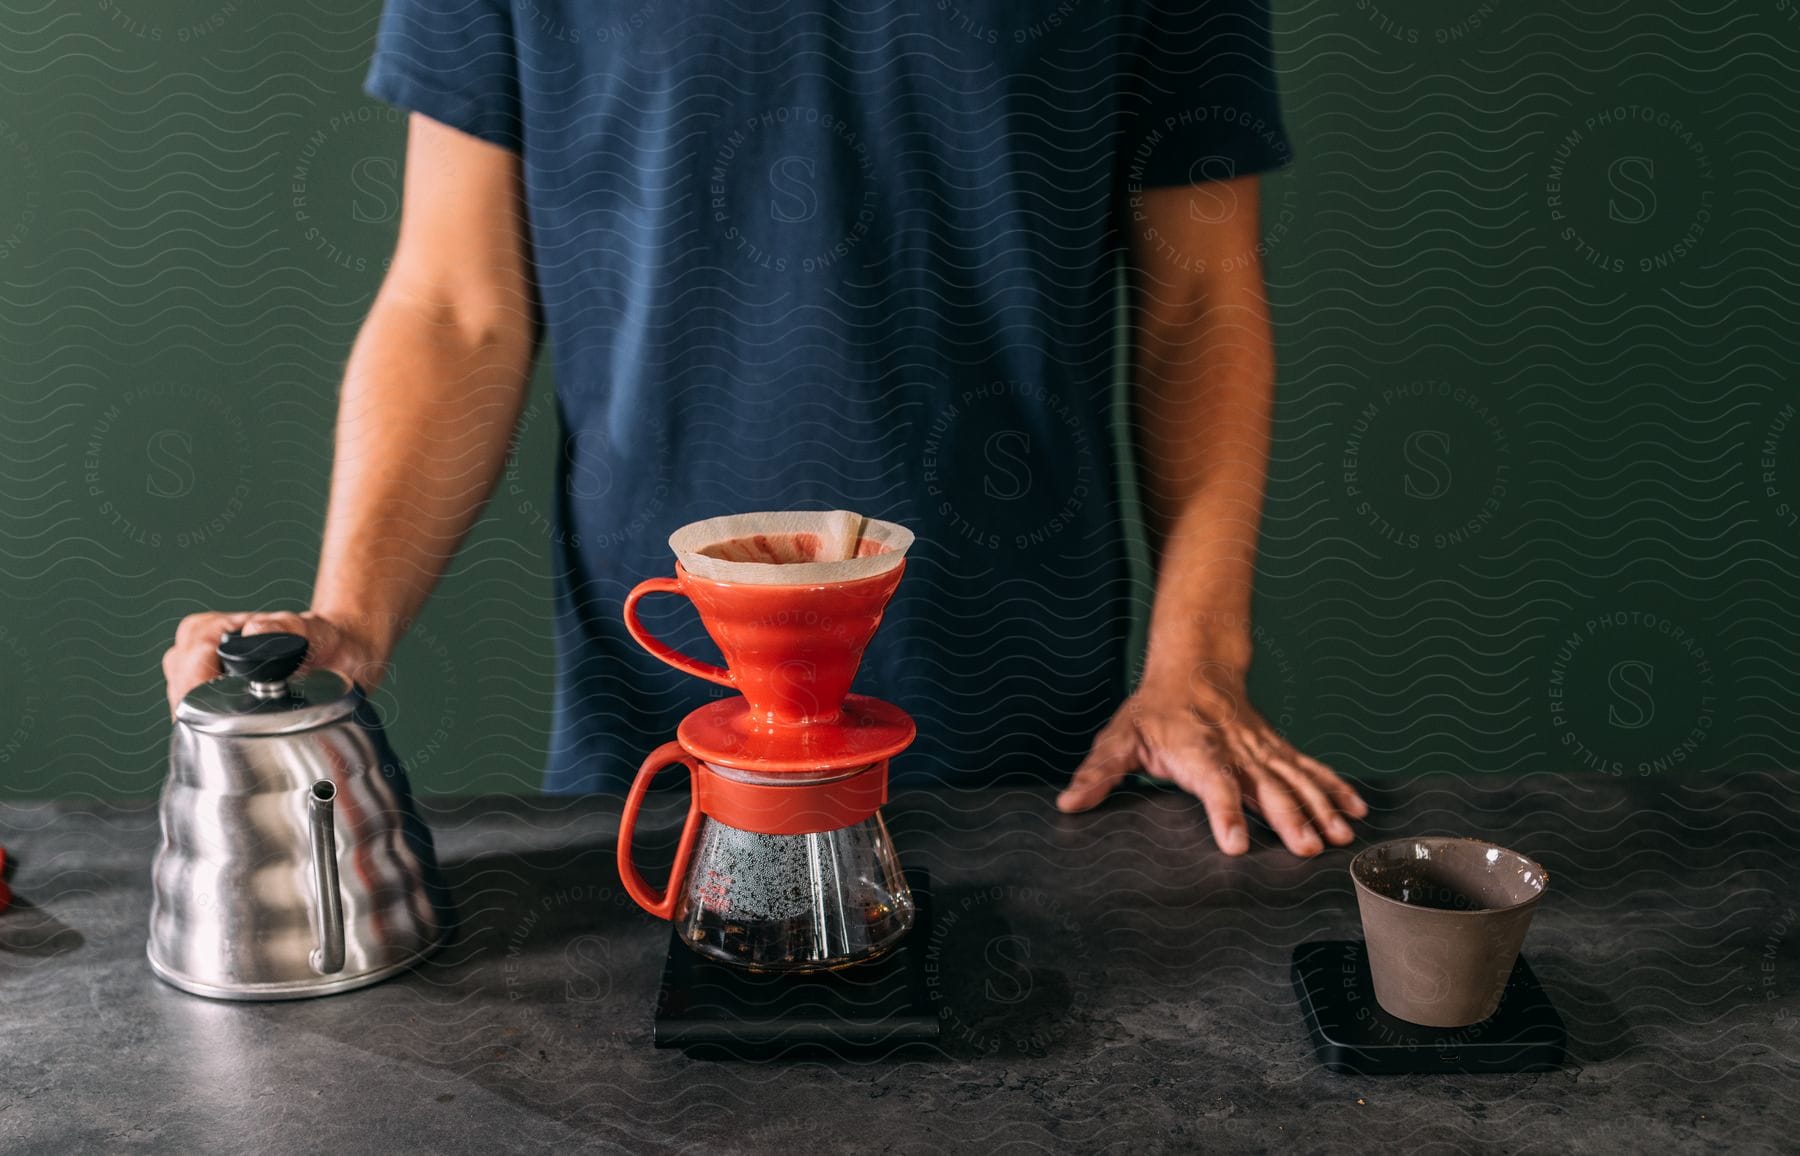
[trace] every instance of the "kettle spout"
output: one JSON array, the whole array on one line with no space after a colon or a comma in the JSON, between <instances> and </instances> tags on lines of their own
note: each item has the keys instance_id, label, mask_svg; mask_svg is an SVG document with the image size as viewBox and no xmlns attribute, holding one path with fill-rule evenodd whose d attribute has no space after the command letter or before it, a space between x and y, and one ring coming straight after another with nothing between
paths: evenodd
<instances>
[{"instance_id":1,"label":"kettle spout","mask_svg":"<svg viewBox=\"0 0 1800 1156\"><path fill-rule=\"evenodd\" d=\"M335 833L335 785L330 779L320 779L313 784L308 794L308 808L316 891L316 935L319 946L310 954L310 964L316 972L326 976L341 971L345 964L345 942L341 894L339 887Z\"/></svg>"}]
</instances>

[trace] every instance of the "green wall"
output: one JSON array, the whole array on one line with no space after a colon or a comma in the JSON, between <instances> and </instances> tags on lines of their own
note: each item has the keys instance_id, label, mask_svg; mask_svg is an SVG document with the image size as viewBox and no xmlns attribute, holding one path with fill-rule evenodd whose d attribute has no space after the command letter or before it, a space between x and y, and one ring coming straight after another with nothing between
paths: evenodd
<instances>
[{"instance_id":1,"label":"green wall","mask_svg":"<svg viewBox=\"0 0 1800 1156\"><path fill-rule=\"evenodd\" d=\"M1457 0L1281 4L1279 45L1298 164L1266 183L1266 250L1284 366L1258 607L1261 652L1253 683L1267 714L1317 754L1360 773L1595 764L1661 775L1791 760L1800 732L1793 696L1800 477L1793 302L1800 293L1792 138L1800 23L1790 1L1699 10ZM0 760L0 792L17 795L149 793L159 786L167 724L158 661L178 618L200 608L303 607L317 554L337 375L393 241L402 119L358 94L378 10L370 3L84 0L0 11ZM549 715L547 508L555 423L540 379L514 467L378 696L422 790L493 792L534 786Z\"/></svg>"}]
</instances>

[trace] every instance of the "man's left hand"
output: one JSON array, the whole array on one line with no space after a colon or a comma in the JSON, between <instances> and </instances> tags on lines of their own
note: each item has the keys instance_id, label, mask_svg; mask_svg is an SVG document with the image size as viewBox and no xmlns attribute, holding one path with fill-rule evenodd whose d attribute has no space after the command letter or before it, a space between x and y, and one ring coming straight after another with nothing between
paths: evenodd
<instances>
[{"instance_id":1,"label":"man's left hand","mask_svg":"<svg viewBox=\"0 0 1800 1156\"><path fill-rule=\"evenodd\" d=\"M1186 681L1145 681L1098 734L1090 752L1056 802L1060 811L1077 812L1094 807L1129 773L1137 769L1180 786L1204 802L1216 844L1228 855L1244 854L1250 844L1242 807L1248 802L1296 856L1313 856L1327 843L1343 846L1355 837L1346 818L1366 817L1369 808L1355 790L1325 765L1293 749L1248 702L1242 675L1222 665L1202 664Z\"/></svg>"}]
</instances>

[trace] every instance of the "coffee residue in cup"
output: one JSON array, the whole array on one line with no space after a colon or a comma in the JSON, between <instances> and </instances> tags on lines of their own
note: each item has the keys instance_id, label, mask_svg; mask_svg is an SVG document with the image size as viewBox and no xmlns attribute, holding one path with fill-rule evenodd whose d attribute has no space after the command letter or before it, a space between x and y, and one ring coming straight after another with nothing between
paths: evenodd
<instances>
[{"instance_id":1,"label":"coffee residue in cup","mask_svg":"<svg viewBox=\"0 0 1800 1156\"><path fill-rule=\"evenodd\" d=\"M1379 866L1370 871L1365 883L1377 893L1412 906L1437 910L1480 911L1493 909L1494 905L1435 875L1422 864L1406 862Z\"/></svg>"}]
</instances>

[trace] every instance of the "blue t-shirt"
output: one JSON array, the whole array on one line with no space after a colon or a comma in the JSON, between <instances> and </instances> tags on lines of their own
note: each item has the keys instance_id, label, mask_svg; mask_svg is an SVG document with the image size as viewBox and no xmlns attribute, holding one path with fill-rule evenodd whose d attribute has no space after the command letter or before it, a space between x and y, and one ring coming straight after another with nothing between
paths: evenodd
<instances>
[{"instance_id":1,"label":"blue t-shirt","mask_svg":"<svg viewBox=\"0 0 1800 1156\"><path fill-rule=\"evenodd\" d=\"M905 524L917 534L905 577L855 685L915 716L920 738L892 772L970 783L1068 774L1126 691L1132 600L1112 421L1119 318L1115 276L1142 189L1262 172L1288 158L1271 71L1266 0L769 0L388 0L367 89L374 96L520 153L539 298L552 347L562 439L554 548L558 680L548 788L562 792L618 788L687 711L724 692L658 664L625 634L621 600L641 578L673 572L667 535L692 519L761 509L845 508ZM646 621L672 644L715 660L690 608L665 594Z\"/></svg>"}]
</instances>

